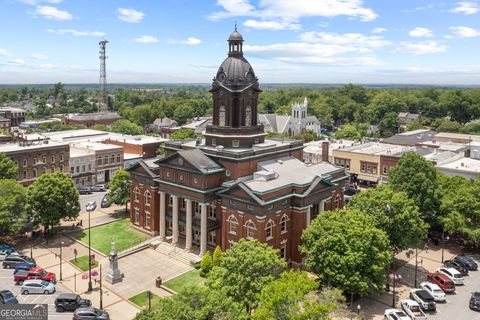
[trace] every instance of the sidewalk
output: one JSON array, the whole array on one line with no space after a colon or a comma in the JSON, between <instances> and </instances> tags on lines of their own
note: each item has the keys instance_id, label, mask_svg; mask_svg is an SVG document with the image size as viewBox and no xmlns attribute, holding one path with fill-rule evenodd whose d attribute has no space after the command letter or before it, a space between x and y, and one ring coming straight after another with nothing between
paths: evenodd
<instances>
[{"instance_id":1,"label":"sidewalk","mask_svg":"<svg viewBox=\"0 0 480 320\"><path fill-rule=\"evenodd\" d=\"M125 213L125 206L120 206L113 205L108 208L98 208L94 211L90 213L90 221L91 227L93 227L127 217ZM60 225L65 228L69 227L73 229L78 229L74 227L81 221L81 225L77 228L88 229L88 212L81 212L75 221L61 221Z\"/></svg>"}]
</instances>

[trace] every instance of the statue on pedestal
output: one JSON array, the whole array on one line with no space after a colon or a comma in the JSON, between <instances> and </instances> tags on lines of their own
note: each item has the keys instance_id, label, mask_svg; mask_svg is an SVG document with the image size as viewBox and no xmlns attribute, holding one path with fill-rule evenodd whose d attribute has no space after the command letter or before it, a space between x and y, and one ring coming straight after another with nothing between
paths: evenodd
<instances>
[{"instance_id":1,"label":"statue on pedestal","mask_svg":"<svg viewBox=\"0 0 480 320\"><path fill-rule=\"evenodd\" d=\"M123 277L119 269L118 268L118 256L117 256L115 243L113 240L112 244L111 251L109 255L109 268L105 280L110 283L113 284L117 283L122 281Z\"/></svg>"}]
</instances>

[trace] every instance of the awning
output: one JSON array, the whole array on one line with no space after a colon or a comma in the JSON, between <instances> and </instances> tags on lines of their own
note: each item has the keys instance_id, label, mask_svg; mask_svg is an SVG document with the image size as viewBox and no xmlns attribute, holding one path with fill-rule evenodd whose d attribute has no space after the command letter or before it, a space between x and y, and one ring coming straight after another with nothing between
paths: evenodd
<instances>
[{"instance_id":1,"label":"awning","mask_svg":"<svg viewBox=\"0 0 480 320\"><path fill-rule=\"evenodd\" d=\"M359 174L357 177L358 180L361 180L371 182L377 183L378 181L378 177L374 176L365 175Z\"/></svg>"}]
</instances>

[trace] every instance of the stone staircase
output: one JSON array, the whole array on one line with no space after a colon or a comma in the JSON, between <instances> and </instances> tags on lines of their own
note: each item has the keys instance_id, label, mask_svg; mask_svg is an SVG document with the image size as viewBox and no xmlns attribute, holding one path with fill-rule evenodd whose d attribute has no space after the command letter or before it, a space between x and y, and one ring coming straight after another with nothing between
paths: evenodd
<instances>
[{"instance_id":1,"label":"stone staircase","mask_svg":"<svg viewBox=\"0 0 480 320\"><path fill-rule=\"evenodd\" d=\"M192 265L196 262L201 260L201 257L193 253L190 253L184 250L183 248L174 246L171 243L159 241L151 242L151 246L156 247L155 250L172 258L179 261L189 265Z\"/></svg>"}]
</instances>

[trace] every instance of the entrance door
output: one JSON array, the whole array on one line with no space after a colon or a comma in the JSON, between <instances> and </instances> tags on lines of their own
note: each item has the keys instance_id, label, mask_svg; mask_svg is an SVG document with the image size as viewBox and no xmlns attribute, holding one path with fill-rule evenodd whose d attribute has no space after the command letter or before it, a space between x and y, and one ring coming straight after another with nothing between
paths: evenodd
<instances>
[{"instance_id":1,"label":"entrance door","mask_svg":"<svg viewBox=\"0 0 480 320\"><path fill-rule=\"evenodd\" d=\"M195 242L200 242L200 231L195 229L194 231L193 240Z\"/></svg>"},{"instance_id":2,"label":"entrance door","mask_svg":"<svg viewBox=\"0 0 480 320\"><path fill-rule=\"evenodd\" d=\"M105 181L106 183L110 181L110 170L105 170Z\"/></svg>"}]
</instances>

